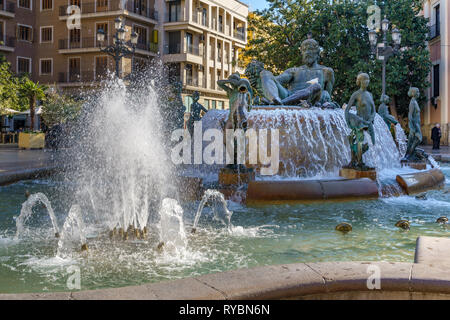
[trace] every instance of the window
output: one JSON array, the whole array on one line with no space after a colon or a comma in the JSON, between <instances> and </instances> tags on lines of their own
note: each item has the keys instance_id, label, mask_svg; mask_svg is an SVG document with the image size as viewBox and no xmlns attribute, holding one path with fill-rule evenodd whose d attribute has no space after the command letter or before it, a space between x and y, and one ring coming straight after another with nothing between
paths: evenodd
<instances>
[{"instance_id":1,"label":"window","mask_svg":"<svg viewBox=\"0 0 450 320\"><path fill-rule=\"evenodd\" d=\"M220 15L219 18L219 31L222 32L223 32L223 16Z\"/></svg>"},{"instance_id":2,"label":"window","mask_svg":"<svg viewBox=\"0 0 450 320\"><path fill-rule=\"evenodd\" d=\"M191 110L191 106L193 102L193 100L192 96L185 96L185 106L187 106L187 111L190 112Z\"/></svg>"},{"instance_id":3,"label":"window","mask_svg":"<svg viewBox=\"0 0 450 320\"><path fill-rule=\"evenodd\" d=\"M0 21L0 41L4 41L4 25L5 27L4 21Z\"/></svg>"},{"instance_id":4,"label":"window","mask_svg":"<svg viewBox=\"0 0 450 320\"><path fill-rule=\"evenodd\" d=\"M31 5L31 1L33 0L18 0L18 7L29 9L32 9Z\"/></svg>"},{"instance_id":5,"label":"window","mask_svg":"<svg viewBox=\"0 0 450 320\"><path fill-rule=\"evenodd\" d=\"M22 73L31 73L31 58L17 57L17 73L21 74Z\"/></svg>"},{"instance_id":6,"label":"window","mask_svg":"<svg viewBox=\"0 0 450 320\"><path fill-rule=\"evenodd\" d=\"M107 75L108 65L107 66L108 60L107 56L99 56L95 58L95 65L96 77L99 78L103 77Z\"/></svg>"},{"instance_id":7,"label":"window","mask_svg":"<svg viewBox=\"0 0 450 320\"><path fill-rule=\"evenodd\" d=\"M181 21L181 2L179 1L175 1L177 2L170 2L169 5L169 22L172 22Z\"/></svg>"},{"instance_id":8,"label":"window","mask_svg":"<svg viewBox=\"0 0 450 320\"><path fill-rule=\"evenodd\" d=\"M211 105L212 109L216 109L216 101L215 100L211 100L212 106Z\"/></svg>"},{"instance_id":9,"label":"window","mask_svg":"<svg viewBox=\"0 0 450 320\"><path fill-rule=\"evenodd\" d=\"M53 40L52 34L53 28L54 27L41 27L41 42L52 42Z\"/></svg>"},{"instance_id":10,"label":"window","mask_svg":"<svg viewBox=\"0 0 450 320\"><path fill-rule=\"evenodd\" d=\"M96 28L96 33L101 29L102 29L105 35L105 42L108 43L108 23L106 22L104 23L97 23ZM99 43L98 45L100 45Z\"/></svg>"},{"instance_id":11,"label":"window","mask_svg":"<svg viewBox=\"0 0 450 320\"><path fill-rule=\"evenodd\" d=\"M436 29L436 36L439 36L440 34L440 5L437 5L435 8L435 13Z\"/></svg>"},{"instance_id":12,"label":"window","mask_svg":"<svg viewBox=\"0 0 450 320\"><path fill-rule=\"evenodd\" d=\"M80 71L81 59L79 58L70 58L69 61L69 81L79 81L80 79L81 69Z\"/></svg>"},{"instance_id":13,"label":"window","mask_svg":"<svg viewBox=\"0 0 450 320\"><path fill-rule=\"evenodd\" d=\"M204 107L209 110L210 108L210 100L208 99L204 99Z\"/></svg>"},{"instance_id":14,"label":"window","mask_svg":"<svg viewBox=\"0 0 450 320\"><path fill-rule=\"evenodd\" d=\"M135 25L134 27L134 31L138 34L138 44L146 45L147 43L147 28Z\"/></svg>"},{"instance_id":15,"label":"window","mask_svg":"<svg viewBox=\"0 0 450 320\"><path fill-rule=\"evenodd\" d=\"M137 13L141 15L146 15L147 10L146 5L146 0L134 0L133 7L134 14L135 13Z\"/></svg>"},{"instance_id":16,"label":"window","mask_svg":"<svg viewBox=\"0 0 450 320\"><path fill-rule=\"evenodd\" d=\"M69 41L72 43L79 43L81 38L81 29L71 29L69 33Z\"/></svg>"},{"instance_id":17,"label":"window","mask_svg":"<svg viewBox=\"0 0 450 320\"><path fill-rule=\"evenodd\" d=\"M107 10L108 6L108 0L97 0L96 3L97 9L96 7L97 11L103 11Z\"/></svg>"},{"instance_id":18,"label":"window","mask_svg":"<svg viewBox=\"0 0 450 320\"><path fill-rule=\"evenodd\" d=\"M41 0L41 10L52 10L53 8L53 0Z\"/></svg>"},{"instance_id":19,"label":"window","mask_svg":"<svg viewBox=\"0 0 450 320\"><path fill-rule=\"evenodd\" d=\"M219 109L223 110L224 108L224 102L222 101L218 101L218 109Z\"/></svg>"},{"instance_id":20,"label":"window","mask_svg":"<svg viewBox=\"0 0 450 320\"><path fill-rule=\"evenodd\" d=\"M189 53L193 53L193 35L190 33L186 33L185 38L186 36L186 44L187 52Z\"/></svg>"},{"instance_id":21,"label":"window","mask_svg":"<svg viewBox=\"0 0 450 320\"><path fill-rule=\"evenodd\" d=\"M40 75L51 75L52 73L52 59L41 59L40 62Z\"/></svg>"},{"instance_id":22,"label":"window","mask_svg":"<svg viewBox=\"0 0 450 320\"><path fill-rule=\"evenodd\" d=\"M204 8L202 10L202 25L207 26L207 10L208 9Z\"/></svg>"},{"instance_id":23,"label":"window","mask_svg":"<svg viewBox=\"0 0 450 320\"><path fill-rule=\"evenodd\" d=\"M222 60L222 47L220 42L218 42L217 45L217 61L221 62L220 61Z\"/></svg>"},{"instance_id":24,"label":"window","mask_svg":"<svg viewBox=\"0 0 450 320\"><path fill-rule=\"evenodd\" d=\"M28 26L20 25L18 25L17 30L17 36L18 40L27 41L32 41L32 28Z\"/></svg>"},{"instance_id":25,"label":"window","mask_svg":"<svg viewBox=\"0 0 450 320\"><path fill-rule=\"evenodd\" d=\"M440 65L438 64L433 66L433 97L439 97L440 95Z\"/></svg>"}]
</instances>

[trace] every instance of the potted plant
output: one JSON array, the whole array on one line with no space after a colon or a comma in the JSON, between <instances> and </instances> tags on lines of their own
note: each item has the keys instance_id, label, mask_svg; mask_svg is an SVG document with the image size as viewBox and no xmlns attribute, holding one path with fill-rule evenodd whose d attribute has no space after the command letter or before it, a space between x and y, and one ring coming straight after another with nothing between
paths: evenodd
<instances>
[{"instance_id":1,"label":"potted plant","mask_svg":"<svg viewBox=\"0 0 450 320\"><path fill-rule=\"evenodd\" d=\"M36 101L40 100L44 100L46 96L45 92L48 88L44 85L39 84L39 82L35 83L26 76L21 78L20 92L22 97L28 101L30 116L30 131L19 132L19 142L18 144L19 148L33 149L36 148L42 149L45 145L45 134L41 132L34 131L35 110L36 106Z\"/></svg>"}]
</instances>

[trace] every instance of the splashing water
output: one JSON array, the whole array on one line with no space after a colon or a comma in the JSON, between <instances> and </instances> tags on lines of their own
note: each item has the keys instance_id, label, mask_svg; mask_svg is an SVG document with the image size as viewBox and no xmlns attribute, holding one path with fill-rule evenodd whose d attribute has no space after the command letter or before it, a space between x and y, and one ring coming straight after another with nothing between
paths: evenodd
<instances>
[{"instance_id":1,"label":"splashing water","mask_svg":"<svg viewBox=\"0 0 450 320\"><path fill-rule=\"evenodd\" d=\"M62 258L66 258L71 256L74 251L80 251L82 245L86 244L85 226L82 217L82 213L81 209L79 205L73 204L70 209L69 213L64 223L58 244L57 255L55 256Z\"/></svg>"},{"instance_id":2,"label":"splashing water","mask_svg":"<svg viewBox=\"0 0 450 320\"><path fill-rule=\"evenodd\" d=\"M187 240L184 226L183 217L183 210L176 200L168 198L165 198L162 202L161 208L159 212L160 214L160 219L158 227L160 235L160 243L163 243L165 251L169 248L169 251L177 250L185 248L187 245Z\"/></svg>"},{"instance_id":3,"label":"splashing water","mask_svg":"<svg viewBox=\"0 0 450 320\"><path fill-rule=\"evenodd\" d=\"M31 217L33 213L32 209L36 204L40 202L45 206L51 221L53 228L54 234L55 236L59 234L59 230L56 218L53 209L49 200L45 194L39 192L31 195L28 198L22 205L20 214L16 220L16 229L17 227L16 235L16 239L26 234L26 228L25 224Z\"/></svg>"},{"instance_id":4,"label":"splashing water","mask_svg":"<svg viewBox=\"0 0 450 320\"><path fill-rule=\"evenodd\" d=\"M248 127L255 129L278 129L280 138L280 168L279 175L290 178L303 177L338 177L339 169L349 164L351 155L348 139L350 131L345 121L344 110L340 109L330 110L324 110L317 108L304 109L298 108L293 109L285 108L280 108L272 110L255 106L248 115ZM379 170L387 168L400 167L400 154L390 132L381 117L376 113L374 124L376 142L374 147L369 140L369 151L364 154L364 159L368 166L372 166ZM221 124L227 117L227 110L211 110L203 117L202 122L204 131L210 128L221 129Z\"/></svg>"},{"instance_id":5,"label":"splashing water","mask_svg":"<svg viewBox=\"0 0 450 320\"><path fill-rule=\"evenodd\" d=\"M200 218L206 203L211 203L214 216L213 214L213 219L220 222L225 225L230 232L232 229L231 220L232 212L228 210L226 201L223 194L216 190L210 189L206 190L201 200L194 219L193 230L197 229L198 222Z\"/></svg>"},{"instance_id":6,"label":"splashing water","mask_svg":"<svg viewBox=\"0 0 450 320\"><path fill-rule=\"evenodd\" d=\"M431 164L433 168L440 168L440 166L438 162L430 155L429 154L428 159L429 163Z\"/></svg>"},{"instance_id":7,"label":"splashing water","mask_svg":"<svg viewBox=\"0 0 450 320\"><path fill-rule=\"evenodd\" d=\"M399 124L395 125L395 136L399 151L402 158L405 156L407 148L407 138L400 124L398 123Z\"/></svg>"},{"instance_id":8,"label":"splashing water","mask_svg":"<svg viewBox=\"0 0 450 320\"><path fill-rule=\"evenodd\" d=\"M163 122L159 112L158 94L150 84L145 90L129 92L123 82L110 82L108 87L103 90L100 97L93 98L86 103L80 124L72 138L75 146L69 155L72 165L68 179L75 182L77 187L75 203L83 207L89 207L96 212L89 215L97 218L97 222L107 229L120 228L127 229L130 225L141 230L152 220L157 221L159 217L150 213L157 212L162 200L172 191L170 162L167 157L163 142L162 129Z\"/></svg>"}]
</instances>

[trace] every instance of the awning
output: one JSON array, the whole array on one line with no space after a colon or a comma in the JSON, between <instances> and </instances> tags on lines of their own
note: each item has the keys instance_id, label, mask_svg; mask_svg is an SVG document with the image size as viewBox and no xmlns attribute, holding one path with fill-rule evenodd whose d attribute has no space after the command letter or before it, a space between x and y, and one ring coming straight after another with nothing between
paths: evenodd
<instances>
[{"instance_id":1,"label":"awning","mask_svg":"<svg viewBox=\"0 0 450 320\"><path fill-rule=\"evenodd\" d=\"M13 114L17 114L21 113L19 111L8 108L3 108L5 109L0 109L0 115L8 115Z\"/></svg>"},{"instance_id":2,"label":"awning","mask_svg":"<svg viewBox=\"0 0 450 320\"><path fill-rule=\"evenodd\" d=\"M42 107L37 107L35 110L35 114L38 115L40 115L42 112ZM29 109L23 112L18 113L20 114L28 115L30 114L30 110Z\"/></svg>"}]
</instances>

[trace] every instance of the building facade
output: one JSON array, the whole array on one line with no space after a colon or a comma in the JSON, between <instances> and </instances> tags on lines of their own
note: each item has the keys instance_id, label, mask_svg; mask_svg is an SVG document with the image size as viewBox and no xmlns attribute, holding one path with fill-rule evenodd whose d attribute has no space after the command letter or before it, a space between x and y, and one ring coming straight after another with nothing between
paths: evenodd
<instances>
[{"instance_id":1,"label":"building facade","mask_svg":"<svg viewBox=\"0 0 450 320\"><path fill-rule=\"evenodd\" d=\"M205 1L193 0L17 0L0 0L0 50L11 64L13 71L17 73L29 73L33 80L67 90L97 86L109 71L114 73L115 67L114 60L100 51L101 45L112 44L115 31L114 21L118 16L124 21L126 32L125 40L129 40L133 31L139 35L134 57L123 58L119 67L122 76L129 74L133 68L138 69L159 55L168 67L170 76L175 80L182 81L185 105L189 106L192 92L197 90L201 92L203 98L200 102L211 108L227 108L226 93L217 87L216 80L228 77L232 72L241 71L237 58L240 50L245 48L248 6L236 0ZM105 41L101 44L95 39L99 28L105 32Z\"/></svg>"},{"instance_id":2,"label":"building facade","mask_svg":"<svg viewBox=\"0 0 450 320\"><path fill-rule=\"evenodd\" d=\"M448 0L425 0L423 13L425 17L429 19L430 28L428 46L430 53L432 64L429 77L431 86L426 93L428 102L422 112L422 120L423 124L422 131L424 138L424 142L431 143L431 130L435 123L441 123L442 136L441 143L447 145L450 143L450 109L450 31L450 4Z\"/></svg>"}]
</instances>

